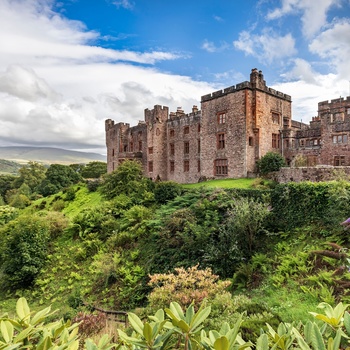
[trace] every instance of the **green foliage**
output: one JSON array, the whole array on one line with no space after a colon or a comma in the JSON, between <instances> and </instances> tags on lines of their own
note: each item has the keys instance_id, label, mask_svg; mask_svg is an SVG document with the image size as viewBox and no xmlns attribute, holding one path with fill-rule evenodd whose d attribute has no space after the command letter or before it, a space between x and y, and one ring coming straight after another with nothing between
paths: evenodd
<instances>
[{"instance_id":1,"label":"green foliage","mask_svg":"<svg viewBox=\"0 0 350 350\"><path fill-rule=\"evenodd\" d=\"M54 314L49 307L35 313L31 312L29 307L25 298L21 298L17 300L16 311L16 317L12 318L7 314L0 316L0 349L8 350L15 349L52 350L57 349L66 350L64 349L78 350L79 342L77 335L78 329L78 324L71 325L70 322L65 323L62 319L54 322L48 322L49 318Z\"/></svg>"},{"instance_id":2,"label":"green foliage","mask_svg":"<svg viewBox=\"0 0 350 350\"><path fill-rule=\"evenodd\" d=\"M31 161L29 161L28 164L19 169L19 176L16 180L15 182L15 186L16 188L20 187L24 182L28 185L32 192L36 192L35 191L37 187L45 178L46 168L41 164L37 162Z\"/></svg>"},{"instance_id":3,"label":"green foliage","mask_svg":"<svg viewBox=\"0 0 350 350\"><path fill-rule=\"evenodd\" d=\"M139 202L142 201L144 194L151 189L151 181L147 178L143 176L142 165L136 161L127 160L120 164L114 172L108 174L104 176L104 181L100 188L101 192L107 199L111 199L121 194L125 194L131 197Z\"/></svg>"},{"instance_id":4,"label":"green foliage","mask_svg":"<svg viewBox=\"0 0 350 350\"><path fill-rule=\"evenodd\" d=\"M331 182L319 183L305 182L295 183L291 182L286 184L279 184L271 193L271 203L273 210L273 222L277 229L290 229L314 223L320 225L327 225L334 228L335 223L340 228L339 223L349 216L349 201L350 185L345 182Z\"/></svg>"},{"instance_id":5,"label":"green foliage","mask_svg":"<svg viewBox=\"0 0 350 350\"><path fill-rule=\"evenodd\" d=\"M5 198L6 192L14 188L14 181L18 178L12 175L0 175L0 195L3 197L1 198Z\"/></svg>"},{"instance_id":6,"label":"green foliage","mask_svg":"<svg viewBox=\"0 0 350 350\"><path fill-rule=\"evenodd\" d=\"M0 207L0 227L6 224L17 217L18 213L18 210L15 208L8 205L3 205L1 206Z\"/></svg>"},{"instance_id":7,"label":"green foliage","mask_svg":"<svg viewBox=\"0 0 350 350\"><path fill-rule=\"evenodd\" d=\"M31 202L29 198L26 195L17 193L18 194L14 195L9 203L9 205L10 205L16 208L23 209L28 206L29 206Z\"/></svg>"},{"instance_id":8,"label":"green foliage","mask_svg":"<svg viewBox=\"0 0 350 350\"><path fill-rule=\"evenodd\" d=\"M49 227L47 221L43 218L36 216L21 216L10 222L1 230L0 235L6 236L4 243L1 263L1 267L5 275L5 282L11 289L26 288L32 285L41 268L45 265L49 238Z\"/></svg>"},{"instance_id":9,"label":"green foliage","mask_svg":"<svg viewBox=\"0 0 350 350\"><path fill-rule=\"evenodd\" d=\"M57 164L51 164L46 173L46 180L49 181L44 184L53 186L56 188L56 192L62 189L70 186L79 182L81 179L80 175L74 171L71 167L65 165Z\"/></svg>"},{"instance_id":10,"label":"green foliage","mask_svg":"<svg viewBox=\"0 0 350 350\"><path fill-rule=\"evenodd\" d=\"M162 182L157 182L155 187L154 192L155 201L160 204L164 204L170 200L172 200L176 197L180 195L181 195L182 190L182 186L175 182L171 181L166 181Z\"/></svg>"},{"instance_id":11,"label":"green foliage","mask_svg":"<svg viewBox=\"0 0 350 350\"><path fill-rule=\"evenodd\" d=\"M280 168L286 165L284 157L279 153L273 152L268 152L257 162L257 166L259 174L263 176L267 175L268 173L280 170Z\"/></svg>"},{"instance_id":12,"label":"green foliage","mask_svg":"<svg viewBox=\"0 0 350 350\"><path fill-rule=\"evenodd\" d=\"M103 253L102 251L94 256L94 260L90 268L90 277L92 281L92 286L99 304L104 304L112 306L116 309L130 309L140 305L144 302L146 291L145 282L146 274L145 269L133 261L133 255L137 255L137 252L131 252L123 254L118 252Z\"/></svg>"},{"instance_id":13,"label":"green foliage","mask_svg":"<svg viewBox=\"0 0 350 350\"><path fill-rule=\"evenodd\" d=\"M87 179L88 178L98 178L107 173L107 163L104 162L94 161L87 164L86 165L80 172L82 177Z\"/></svg>"}]
</instances>

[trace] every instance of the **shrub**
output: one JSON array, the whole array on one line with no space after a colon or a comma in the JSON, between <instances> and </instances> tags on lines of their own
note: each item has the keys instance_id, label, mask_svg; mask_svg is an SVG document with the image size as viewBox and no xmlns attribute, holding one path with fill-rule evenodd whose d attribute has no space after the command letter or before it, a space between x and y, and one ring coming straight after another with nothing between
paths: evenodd
<instances>
[{"instance_id":1,"label":"shrub","mask_svg":"<svg viewBox=\"0 0 350 350\"><path fill-rule=\"evenodd\" d=\"M172 301L176 301L183 306L189 306L193 301L195 305L199 305L204 299L213 300L217 295L224 294L226 289L230 283L229 281L218 281L219 276L212 274L211 269L199 270L198 265L187 269L182 268L175 268L175 273L163 274L155 274L150 276L149 286L154 287L148 297L149 303L151 308L155 308L164 307Z\"/></svg>"},{"instance_id":2,"label":"shrub","mask_svg":"<svg viewBox=\"0 0 350 350\"><path fill-rule=\"evenodd\" d=\"M30 287L44 265L46 260L49 237L49 227L46 219L35 216L22 216L14 221L12 221L4 228L4 232L7 236L3 253L2 267L8 283L11 289L23 288Z\"/></svg>"},{"instance_id":3,"label":"shrub","mask_svg":"<svg viewBox=\"0 0 350 350\"><path fill-rule=\"evenodd\" d=\"M178 183L171 181L163 181L165 182L160 182L156 183L154 193L155 201L160 204L165 204L167 201L171 200L180 195L182 191L182 187Z\"/></svg>"},{"instance_id":4,"label":"shrub","mask_svg":"<svg viewBox=\"0 0 350 350\"><path fill-rule=\"evenodd\" d=\"M286 165L285 160L281 154L274 152L268 152L257 162L258 172L263 176L264 176L271 172L280 170L280 168Z\"/></svg>"}]
</instances>

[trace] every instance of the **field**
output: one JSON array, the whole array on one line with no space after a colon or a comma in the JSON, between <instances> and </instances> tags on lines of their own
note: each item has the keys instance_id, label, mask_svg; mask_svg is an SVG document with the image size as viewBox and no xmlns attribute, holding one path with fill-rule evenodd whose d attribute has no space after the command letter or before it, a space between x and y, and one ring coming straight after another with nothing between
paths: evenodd
<instances>
[{"instance_id":1,"label":"field","mask_svg":"<svg viewBox=\"0 0 350 350\"><path fill-rule=\"evenodd\" d=\"M191 188L191 189L203 187L218 188L251 188L252 185L256 179L240 178L238 179L227 179L211 180L204 182L189 184L184 185L185 188Z\"/></svg>"}]
</instances>

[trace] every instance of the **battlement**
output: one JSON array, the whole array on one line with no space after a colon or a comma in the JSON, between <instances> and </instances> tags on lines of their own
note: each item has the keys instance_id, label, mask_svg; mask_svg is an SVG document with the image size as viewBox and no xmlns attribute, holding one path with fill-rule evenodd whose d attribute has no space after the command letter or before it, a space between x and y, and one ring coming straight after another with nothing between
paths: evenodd
<instances>
[{"instance_id":1,"label":"battlement","mask_svg":"<svg viewBox=\"0 0 350 350\"><path fill-rule=\"evenodd\" d=\"M342 97L336 98L338 99L333 99L329 101L329 100L319 102L318 105L319 108L329 107L335 104L342 104L344 102L349 102L350 104L350 96L345 97L347 98Z\"/></svg>"},{"instance_id":2,"label":"battlement","mask_svg":"<svg viewBox=\"0 0 350 350\"><path fill-rule=\"evenodd\" d=\"M192 112L186 114L182 109L182 107L178 107L176 112L170 112L169 115L169 120L177 120L186 117L190 117L201 116L201 112L196 105L193 105L192 110Z\"/></svg>"},{"instance_id":3,"label":"battlement","mask_svg":"<svg viewBox=\"0 0 350 350\"><path fill-rule=\"evenodd\" d=\"M254 85L255 84L248 81L244 81L244 82L228 87L222 90L219 90L203 96L201 98L201 102L209 101L210 100L227 95L227 94L234 93L241 90L246 89L252 89L250 90L256 89L261 91L265 91L267 93L289 101L291 101L291 96L275 90L266 86L265 85L263 89L255 87Z\"/></svg>"}]
</instances>

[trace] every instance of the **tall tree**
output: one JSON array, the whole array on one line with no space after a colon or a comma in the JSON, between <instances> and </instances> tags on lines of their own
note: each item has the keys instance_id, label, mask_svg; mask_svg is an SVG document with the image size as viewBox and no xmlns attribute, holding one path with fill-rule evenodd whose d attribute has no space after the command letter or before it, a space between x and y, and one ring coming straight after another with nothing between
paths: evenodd
<instances>
[{"instance_id":1,"label":"tall tree","mask_svg":"<svg viewBox=\"0 0 350 350\"><path fill-rule=\"evenodd\" d=\"M33 161L29 161L28 164L19 169L19 176L14 183L16 188L18 188L24 183L28 185L32 192L34 192L36 188L45 178L46 169L45 166L37 162Z\"/></svg>"}]
</instances>

